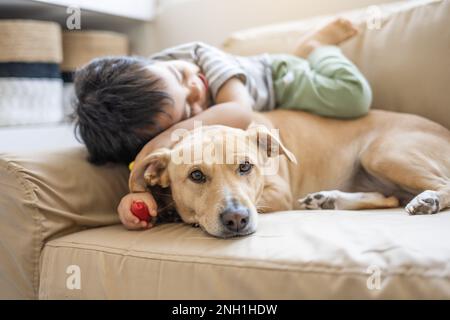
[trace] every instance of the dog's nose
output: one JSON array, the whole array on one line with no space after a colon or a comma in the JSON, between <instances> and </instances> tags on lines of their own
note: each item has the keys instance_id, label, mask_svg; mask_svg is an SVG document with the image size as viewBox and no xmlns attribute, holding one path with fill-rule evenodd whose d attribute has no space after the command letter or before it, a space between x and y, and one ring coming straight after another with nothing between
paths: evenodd
<instances>
[{"instance_id":1,"label":"dog's nose","mask_svg":"<svg viewBox=\"0 0 450 320\"><path fill-rule=\"evenodd\" d=\"M220 217L223 225L230 231L234 232L238 232L244 229L247 225L249 221L249 212L247 208L234 208L232 209L226 210L222 212Z\"/></svg>"}]
</instances>

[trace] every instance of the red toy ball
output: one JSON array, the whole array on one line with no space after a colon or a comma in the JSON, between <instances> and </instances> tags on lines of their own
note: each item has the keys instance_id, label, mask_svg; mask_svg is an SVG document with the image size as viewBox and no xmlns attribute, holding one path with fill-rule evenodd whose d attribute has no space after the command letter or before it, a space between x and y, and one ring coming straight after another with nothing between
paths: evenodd
<instances>
[{"instance_id":1,"label":"red toy ball","mask_svg":"<svg viewBox=\"0 0 450 320\"><path fill-rule=\"evenodd\" d=\"M137 217L141 220L146 221L150 221L151 217L150 216L149 211L145 203L141 201L133 201L132 205L131 206L131 212Z\"/></svg>"}]
</instances>

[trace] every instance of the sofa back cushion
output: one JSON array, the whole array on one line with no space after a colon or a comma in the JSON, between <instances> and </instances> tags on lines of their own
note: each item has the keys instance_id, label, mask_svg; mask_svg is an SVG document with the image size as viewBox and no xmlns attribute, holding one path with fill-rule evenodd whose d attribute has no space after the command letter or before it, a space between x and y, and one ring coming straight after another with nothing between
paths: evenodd
<instances>
[{"instance_id":1,"label":"sofa back cushion","mask_svg":"<svg viewBox=\"0 0 450 320\"><path fill-rule=\"evenodd\" d=\"M234 54L251 55L266 52L272 53L291 52L299 36L337 17L346 17L355 23L360 31L359 35L340 45L343 51L361 70L368 79L372 87L374 96L372 108L419 114L450 128L450 1L420 0L394 3L345 12L331 16L324 16L302 21L244 31L233 34L224 43L224 49Z\"/></svg>"}]
</instances>

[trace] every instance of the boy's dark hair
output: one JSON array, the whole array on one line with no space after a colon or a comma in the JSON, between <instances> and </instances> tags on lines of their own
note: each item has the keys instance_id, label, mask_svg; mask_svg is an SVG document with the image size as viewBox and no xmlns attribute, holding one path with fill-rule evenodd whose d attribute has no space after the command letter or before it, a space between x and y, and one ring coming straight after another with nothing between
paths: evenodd
<instances>
[{"instance_id":1,"label":"boy's dark hair","mask_svg":"<svg viewBox=\"0 0 450 320\"><path fill-rule=\"evenodd\" d=\"M127 164L133 160L142 147L160 131L154 117L159 113L164 113L163 107L172 101L171 97L162 90L161 80L155 76L145 67L153 62L142 58L128 57L108 57L95 59L75 73L74 82L76 97L72 118L75 119L75 135L79 141L78 132L89 153L88 161L98 165L110 162L122 163Z\"/></svg>"}]
</instances>

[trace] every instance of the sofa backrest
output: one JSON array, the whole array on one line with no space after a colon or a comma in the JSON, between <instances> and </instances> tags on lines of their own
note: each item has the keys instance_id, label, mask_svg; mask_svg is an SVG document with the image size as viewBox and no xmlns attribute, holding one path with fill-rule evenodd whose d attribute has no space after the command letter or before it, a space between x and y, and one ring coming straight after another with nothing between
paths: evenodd
<instances>
[{"instance_id":1,"label":"sofa backrest","mask_svg":"<svg viewBox=\"0 0 450 320\"><path fill-rule=\"evenodd\" d=\"M223 48L230 53L242 55L252 55L264 52L274 53L291 52L299 36L339 16L348 18L358 26L360 33L354 38L341 45L343 52L358 66L368 79L372 87L374 96L372 107L381 109L418 114L440 123L450 129L450 1L420 0L386 4L341 13L331 16L323 16L301 21L263 27L234 33L225 41Z\"/></svg>"}]
</instances>

